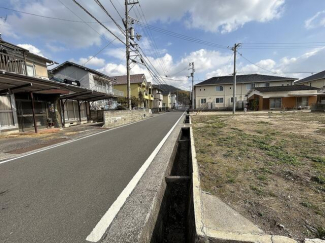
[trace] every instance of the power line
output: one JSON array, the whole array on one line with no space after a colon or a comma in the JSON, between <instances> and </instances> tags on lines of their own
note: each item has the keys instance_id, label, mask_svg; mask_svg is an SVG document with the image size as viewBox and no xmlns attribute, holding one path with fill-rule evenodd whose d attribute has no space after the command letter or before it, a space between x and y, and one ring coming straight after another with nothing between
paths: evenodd
<instances>
[{"instance_id":1,"label":"power line","mask_svg":"<svg viewBox=\"0 0 325 243\"><path fill-rule=\"evenodd\" d=\"M155 49L154 49L158 57L158 47L156 43L150 30L151 29L148 29L149 37L151 40L153 44ZM139 8L140 10L137 9L139 13L140 17L141 16L140 14L142 13L143 18L147 26L148 24L148 23L143 11L143 10L140 3L139 4ZM158 60L158 61L160 64L165 75L167 75L168 72L166 66L165 67L164 62L159 59Z\"/></svg>"},{"instance_id":2,"label":"power line","mask_svg":"<svg viewBox=\"0 0 325 243\"><path fill-rule=\"evenodd\" d=\"M62 5L77 17L83 22L96 32L97 34L101 36L101 34L90 25L87 23L80 17L75 13L68 7L60 0L58 0Z\"/></svg>"},{"instance_id":3,"label":"power line","mask_svg":"<svg viewBox=\"0 0 325 243\"><path fill-rule=\"evenodd\" d=\"M90 16L95 20L103 27L109 32L118 40L125 45L126 45L120 38L109 29L103 24L95 17L86 9L79 3L75 0L72 0L82 9Z\"/></svg>"},{"instance_id":4,"label":"power line","mask_svg":"<svg viewBox=\"0 0 325 243\"><path fill-rule=\"evenodd\" d=\"M99 6L109 17L120 30L124 36L125 34L125 32L122 28L116 21L109 13L106 9L101 3L99 0L94 0Z\"/></svg>"},{"instance_id":5,"label":"power line","mask_svg":"<svg viewBox=\"0 0 325 243\"><path fill-rule=\"evenodd\" d=\"M114 8L120 17L123 22L123 18L117 9L112 1L113 0L110 0L111 3Z\"/></svg>"}]
</instances>

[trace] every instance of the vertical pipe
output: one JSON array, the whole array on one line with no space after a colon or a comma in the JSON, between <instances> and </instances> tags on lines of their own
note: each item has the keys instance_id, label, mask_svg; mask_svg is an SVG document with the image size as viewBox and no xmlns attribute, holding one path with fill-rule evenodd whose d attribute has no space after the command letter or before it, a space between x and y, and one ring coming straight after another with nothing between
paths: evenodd
<instances>
[{"instance_id":1,"label":"vertical pipe","mask_svg":"<svg viewBox=\"0 0 325 243\"><path fill-rule=\"evenodd\" d=\"M34 101L34 97L32 92L30 92L31 99L32 109L33 117L34 125L35 133L38 133L37 125L36 120L35 112Z\"/></svg>"}]
</instances>

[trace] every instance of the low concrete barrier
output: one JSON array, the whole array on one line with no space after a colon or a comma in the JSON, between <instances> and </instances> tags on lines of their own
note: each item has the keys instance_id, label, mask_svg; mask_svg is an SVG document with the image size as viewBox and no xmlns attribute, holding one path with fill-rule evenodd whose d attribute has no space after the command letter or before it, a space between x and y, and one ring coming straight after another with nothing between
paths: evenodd
<instances>
[{"instance_id":1,"label":"low concrete barrier","mask_svg":"<svg viewBox=\"0 0 325 243\"><path fill-rule=\"evenodd\" d=\"M104 111L104 127L113 127L131 123L139 121L147 118L151 116L152 116L152 114L150 110L117 110L115 111Z\"/></svg>"}]
</instances>

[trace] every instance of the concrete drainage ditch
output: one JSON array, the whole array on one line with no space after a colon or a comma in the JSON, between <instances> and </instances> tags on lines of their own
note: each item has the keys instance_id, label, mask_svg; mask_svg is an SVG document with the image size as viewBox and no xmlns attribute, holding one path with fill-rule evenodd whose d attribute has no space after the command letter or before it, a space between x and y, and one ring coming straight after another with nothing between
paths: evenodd
<instances>
[{"instance_id":1,"label":"concrete drainage ditch","mask_svg":"<svg viewBox=\"0 0 325 243\"><path fill-rule=\"evenodd\" d=\"M192 177L191 179L192 171L191 160L190 137L190 127L182 127L177 143L177 149L174 161L173 162L170 175L165 177L167 185L163 198L151 241L153 243L160 243L165 242L174 243L185 243L194 242L195 232L192 190ZM185 119L185 123L189 123L189 118Z\"/></svg>"}]
</instances>

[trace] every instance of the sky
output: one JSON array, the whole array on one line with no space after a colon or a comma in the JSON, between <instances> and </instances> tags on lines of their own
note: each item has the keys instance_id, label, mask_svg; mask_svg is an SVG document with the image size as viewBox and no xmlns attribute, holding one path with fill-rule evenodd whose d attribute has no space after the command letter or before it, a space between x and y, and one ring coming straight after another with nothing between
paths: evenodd
<instances>
[{"instance_id":1,"label":"sky","mask_svg":"<svg viewBox=\"0 0 325 243\"><path fill-rule=\"evenodd\" d=\"M325 0L319 0L167 0L161 1L139 0L139 4L134 4L129 14L135 21L134 26L135 32L142 36L138 44L161 77L162 82L187 90L191 86L189 63L194 61L195 67L194 81L197 83L213 76L232 75L234 58L231 49L235 43L241 43L237 55L237 74L250 74L255 73L300 78L325 70ZM69 60L102 72L110 76L126 74L125 46L112 35L107 28L123 41L125 37L105 12L93 0L76 0L104 25L107 29L97 23L72 0L0 0L0 32L4 40L25 48L36 54L44 56L59 63ZM99 0L112 17L122 26L122 19L124 15L124 0ZM144 73L149 81L157 83L144 66L139 64L131 64L131 74Z\"/></svg>"}]
</instances>

